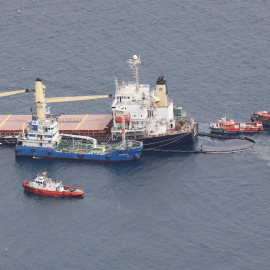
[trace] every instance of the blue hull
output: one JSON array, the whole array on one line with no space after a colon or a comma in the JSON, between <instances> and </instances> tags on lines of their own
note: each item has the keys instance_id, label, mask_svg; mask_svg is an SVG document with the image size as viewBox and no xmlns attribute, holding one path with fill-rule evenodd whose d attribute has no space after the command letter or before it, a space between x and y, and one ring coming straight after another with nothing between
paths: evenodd
<instances>
[{"instance_id":1,"label":"blue hull","mask_svg":"<svg viewBox=\"0 0 270 270\"><path fill-rule=\"evenodd\" d=\"M139 159L143 146L134 149L122 150L118 150L105 154L98 155L96 154L91 154L69 153L59 152L54 150L50 148L38 147L32 147L26 146L16 145L15 150L15 156L36 157L48 158L69 159L81 160L98 161L104 162L125 161Z\"/></svg>"}]
</instances>

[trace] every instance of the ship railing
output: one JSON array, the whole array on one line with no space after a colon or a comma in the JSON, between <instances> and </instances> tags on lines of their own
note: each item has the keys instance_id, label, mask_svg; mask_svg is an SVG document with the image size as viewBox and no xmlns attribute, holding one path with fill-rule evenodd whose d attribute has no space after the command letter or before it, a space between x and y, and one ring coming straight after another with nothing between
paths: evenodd
<instances>
[{"instance_id":1,"label":"ship railing","mask_svg":"<svg viewBox=\"0 0 270 270\"><path fill-rule=\"evenodd\" d=\"M66 123L75 122L81 122L82 120L82 118L65 118L61 119L58 119L59 124L61 122L68 122Z\"/></svg>"},{"instance_id":2,"label":"ship railing","mask_svg":"<svg viewBox=\"0 0 270 270\"><path fill-rule=\"evenodd\" d=\"M118 149L122 150L136 148L140 147L144 144L142 142L133 140L126 140L126 141L125 145L123 142L114 142L108 145L106 145L106 150L109 151L120 150Z\"/></svg>"}]
</instances>

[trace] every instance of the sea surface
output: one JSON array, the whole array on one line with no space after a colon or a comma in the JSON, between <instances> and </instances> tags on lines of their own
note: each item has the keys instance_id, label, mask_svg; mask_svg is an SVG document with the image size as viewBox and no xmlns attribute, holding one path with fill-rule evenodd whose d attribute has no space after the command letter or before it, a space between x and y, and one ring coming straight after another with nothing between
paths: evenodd
<instances>
[{"instance_id":1,"label":"sea surface","mask_svg":"<svg viewBox=\"0 0 270 270\"><path fill-rule=\"evenodd\" d=\"M85 162L23 158L15 158L14 146L0 145L0 269L10 270L77 269L117 269L122 270L175 269L264 270L270 268L270 178L270 131L266 130L261 134L253 135L258 145L250 151L231 154L179 154L144 152L140 160L133 162L105 164ZM182 106L187 112L187 117L199 119L199 131L208 132L209 122L217 120L224 116L237 121L249 121L252 113L261 110L269 110L270 66L270 2L265 0L237 0L231 1L189 0L149 0L81 1L47 0L10 0L1 2L0 7L0 92L29 88L34 89L36 77L41 78L46 86L48 97L106 94L114 93L114 78L118 77L119 83L133 79L126 61L135 54L140 54L142 62L140 69L140 83L150 83L154 89L156 80L161 74L167 80L169 95L175 105ZM35 179L37 173L45 172L66 184L81 188L86 192L82 199L43 197L26 194L22 187L22 181ZM111 114L111 99L51 104L51 113L56 114ZM33 93L26 93L0 99L0 114L30 114L31 108L35 111ZM200 137L194 148L215 149L242 148L250 143L239 141L223 141Z\"/></svg>"}]
</instances>

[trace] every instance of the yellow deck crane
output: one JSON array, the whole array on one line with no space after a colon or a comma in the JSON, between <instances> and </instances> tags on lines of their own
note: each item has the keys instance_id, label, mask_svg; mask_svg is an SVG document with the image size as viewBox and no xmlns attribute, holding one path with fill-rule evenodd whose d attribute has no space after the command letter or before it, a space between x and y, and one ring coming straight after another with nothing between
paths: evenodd
<instances>
[{"instance_id":1,"label":"yellow deck crane","mask_svg":"<svg viewBox=\"0 0 270 270\"><path fill-rule=\"evenodd\" d=\"M2 97L6 97L26 92L34 92L35 97L35 101L37 110L37 114L32 116L39 120L41 122L47 121L46 120L47 116L49 116L49 111L46 107L47 103L63 102L76 101L90 100L104 98L110 98L113 96L111 95L100 95L88 96L66 97L60 97L46 98L45 94L46 92L46 86L42 84L42 80L40 79L36 79L35 89L31 90L27 89L23 90L12 91L0 93L0 98ZM1 124L0 122L0 127L4 124L5 124L11 115L9 115ZM25 128L24 129L25 124L23 124L23 129L22 127L23 133ZM17 130L17 127L14 129Z\"/></svg>"},{"instance_id":2,"label":"yellow deck crane","mask_svg":"<svg viewBox=\"0 0 270 270\"><path fill-rule=\"evenodd\" d=\"M112 95L99 95L87 96L67 97L62 97L46 98L45 94L46 92L46 86L42 84L42 80L38 78L36 79L35 90L35 99L37 111L37 115L38 119L42 121L46 119L46 107L47 103L65 102L74 101L79 101L96 99L107 98L112 98Z\"/></svg>"}]
</instances>

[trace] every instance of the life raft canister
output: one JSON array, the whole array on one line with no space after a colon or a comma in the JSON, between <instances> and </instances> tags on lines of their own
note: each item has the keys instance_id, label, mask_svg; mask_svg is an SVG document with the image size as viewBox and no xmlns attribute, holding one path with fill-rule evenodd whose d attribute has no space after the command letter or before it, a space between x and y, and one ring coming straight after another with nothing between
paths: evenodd
<instances>
[{"instance_id":1,"label":"life raft canister","mask_svg":"<svg viewBox=\"0 0 270 270\"><path fill-rule=\"evenodd\" d=\"M130 121L130 117L129 117L126 115L122 116L117 116L115 121L117 122L115 123L122 123L123 117L125 121L125 123L129 123Z\"/></svg>"}]
</instances>

